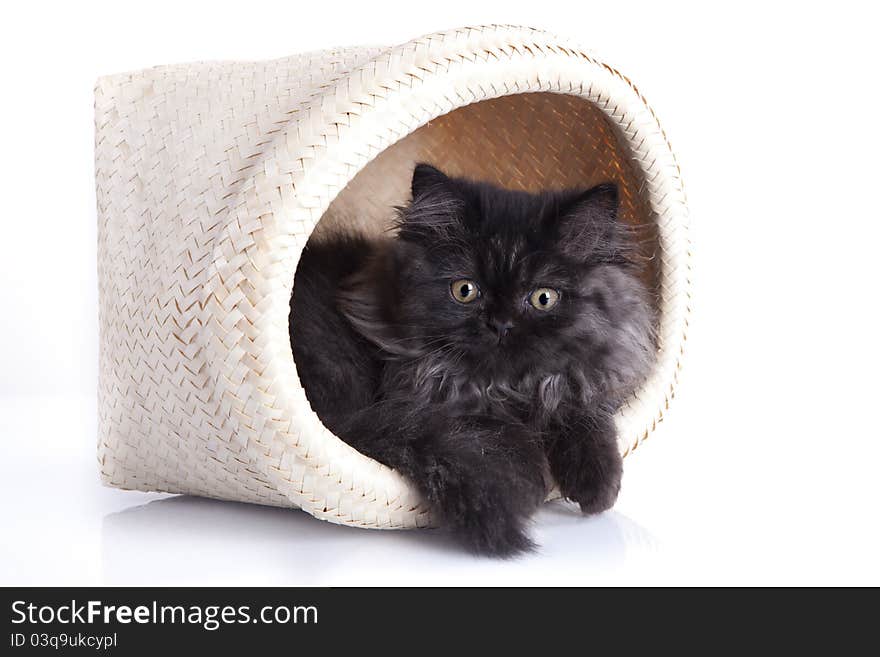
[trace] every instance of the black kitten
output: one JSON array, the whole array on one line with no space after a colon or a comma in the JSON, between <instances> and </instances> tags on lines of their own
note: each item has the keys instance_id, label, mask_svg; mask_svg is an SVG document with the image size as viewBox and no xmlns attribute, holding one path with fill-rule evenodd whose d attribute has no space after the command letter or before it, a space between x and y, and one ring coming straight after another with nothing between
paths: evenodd
<instances>
[{"instance_id":1,"label":"black kitten","mask_svg":"<svg viewBox=\"0 0 880 657\"><path fill-rule=\"evenodd\" d=\"M294 354L307 397L328 428L358 450L406 475L458 536L476 551L506 556L532 546L523 528L555 479L564 496L578 503L586 514L611 508L619 492L622 468L613 419L615 411L646 375L654 353L650 304L627 256L631 244L626 229L617 221L617 189L605 184L586 191L523 193L449 177L429 165L417 165L412 180L412 202L401 210L397 237L373 241L350 235L307 246L296 276L291 322Z\"/></svg>"}]
</instances>

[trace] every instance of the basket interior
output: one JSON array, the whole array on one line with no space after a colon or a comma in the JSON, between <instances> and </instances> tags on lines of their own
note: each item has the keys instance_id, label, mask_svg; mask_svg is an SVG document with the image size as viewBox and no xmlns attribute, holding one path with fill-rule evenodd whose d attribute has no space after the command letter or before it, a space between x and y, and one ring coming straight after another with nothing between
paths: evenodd
<instances>
[{"instance_id":1,"label":"basket interior","mask_svg":"<svg viewBox=\"0 0 880 657\"><path fill-rule=\"evenodd\" d=\"M548 189L584 188L605 182L617 182L620 193L620 216L626 223L638 227L640 271L650 289L656 290L657 273L654 256L657 236L650 209L640 192L642 185L641 171L619 139L616 127L599 107L581 97L554 93L521 93L475 103L457 109L426 124L382 152L357 174L329 206L310 238L315 241L340 230L356 230L370 235L388 231L395 217L394 207L405 204L409 200L412 169L417 162L430 163L452 176L462 176L494 183L507 188L529 191Z\"/></svg>"}]
</instances>

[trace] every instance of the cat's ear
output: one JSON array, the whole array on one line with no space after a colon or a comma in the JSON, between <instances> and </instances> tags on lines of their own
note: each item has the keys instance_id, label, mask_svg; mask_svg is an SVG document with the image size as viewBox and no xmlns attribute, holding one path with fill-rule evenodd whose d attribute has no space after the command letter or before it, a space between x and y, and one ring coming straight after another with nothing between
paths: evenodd
<instances>
[{"instance_id":1,"label":"cat's ear","mask_svg":"<svg viewBox=\"0 0 880 657\"><path fill-rule=\"evenodd\" d=\"M559 242L560 246L567 254L580 259L598 258L603 259L619 248L619 233L618 219L619 195L617 186L612 183L604 183L589 189L561 203L557 214Z\"/></svg>"},{"instance_id":2,"label":"cat's ear","mask_svg":"<svg viewBox=\"0 0 880 657\"><path fill-rule=\"evenodd\" d=\"M450 187L451 180L447 175L438 169L426 163L419 163L414 168L411 185L412 200L415 201L425 196L444 191Z\"/></svg>"},{"instance_id":3,"label":"cat's ear","mask_svg":"<svg viewBox=\"0 0 880 657\"><path fill-rule=\"evenodd\" d=\"M414 169L412 181L412 200L409 205L401 209L400 224L401 231L400 236L404 239L434 239L439 234L446 234L458 221L464 204L464 200L455 181L435 167L425 164L418 164Z\"/></svg>"}]
</instances>

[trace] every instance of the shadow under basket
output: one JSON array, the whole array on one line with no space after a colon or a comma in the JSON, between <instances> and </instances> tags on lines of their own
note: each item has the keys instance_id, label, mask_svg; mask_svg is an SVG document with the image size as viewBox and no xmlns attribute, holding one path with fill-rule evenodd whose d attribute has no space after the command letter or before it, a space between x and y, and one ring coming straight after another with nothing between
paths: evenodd
<instances>
[{"instance_id":1,"label":"shadow under basket","mask_svg":"<svg viewBox=\"0 0 880 657\"><path fill-rule=\"evenodd\" d=\"M413 164L426 161L449 173L525 190L584 187L612 180L621 188L621 217L640 228L643 272L655 300L658 355L652 374L617 415L622 452L630 453L660 421L672 397L687 325L689 275L686 203L675 159L653 112L629 80L591 54L550 34L524 28L491 26L433 34L396 47L336 49L265 62L221 62L167 66L101 78L96 85L96 171L99 235L100 360L98 457L103 482L119 488L180 493L302 509L324 520L372 528L401 528L432 525L431 512L403 477L352 449L325 428L310 407L297 376L287 323L296 264L308 239L341 227L372 233L386 230L394 217L393 207L407 202Z\"/></svg>"}]
</instances>

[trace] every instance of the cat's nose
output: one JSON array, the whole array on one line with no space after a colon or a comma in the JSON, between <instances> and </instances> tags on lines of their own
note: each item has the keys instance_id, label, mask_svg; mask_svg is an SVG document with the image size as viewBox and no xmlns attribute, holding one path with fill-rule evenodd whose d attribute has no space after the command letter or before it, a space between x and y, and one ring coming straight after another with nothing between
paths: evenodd
<instances>
[{"instance_id":1,"label":"cat's nose","mask_svg":"<svg viewBox=\"0 0 880 657\"><path fill-rule=\"evenodd\" d=\"M514 323L508 319L502 319L490 318L488 322L489 327L501 338L506 336L514 326Z\"/></svg>"}]
</instances>

